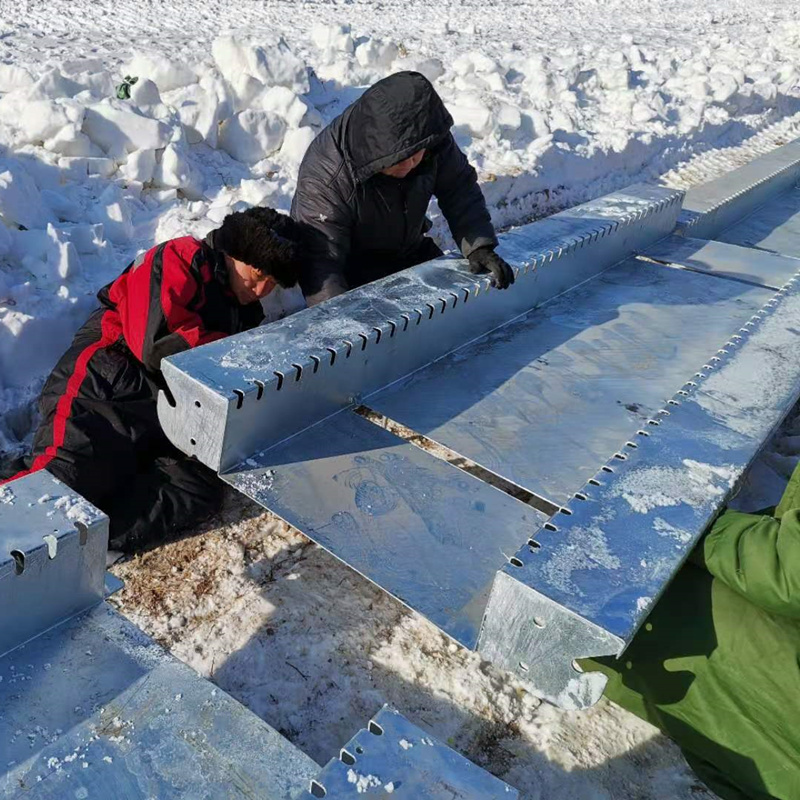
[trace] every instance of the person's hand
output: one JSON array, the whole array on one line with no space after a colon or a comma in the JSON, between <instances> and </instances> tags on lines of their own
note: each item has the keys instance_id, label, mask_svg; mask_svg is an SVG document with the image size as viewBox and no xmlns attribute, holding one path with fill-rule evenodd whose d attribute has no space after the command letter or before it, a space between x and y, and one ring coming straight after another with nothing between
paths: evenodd
<instances>
[{"instance_id":1,"label":"person's hand","mask_svg":"<svg viewBox=\"0 0 800 800\"><path fill-rule=\"evenodd\" d=\"M490 247L482 247L473 251L468 257L469 265L469 271L473 274L489 273L492 284L500 289L507 289L515 280L513 268Z\"/></svg>"}]
</instances>

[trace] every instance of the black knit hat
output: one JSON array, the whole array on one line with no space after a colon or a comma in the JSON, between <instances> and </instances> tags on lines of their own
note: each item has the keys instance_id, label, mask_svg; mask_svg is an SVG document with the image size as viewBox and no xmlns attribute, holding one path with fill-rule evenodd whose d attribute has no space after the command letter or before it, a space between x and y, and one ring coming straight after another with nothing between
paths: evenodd
<instances>
[{"instance_id":1,"label":"black knit hat","mask_svg":"<svg viewBox=\"0 0 800 800\"><path fill-rule=\"evenodd\" d=\"M300 267L300 231L296 223L288 216L266 207L254 207L241 212L235 212L226 216L213 238L214 247L234 258L251 266L263 274L272 276L280 285L286 288L293 286L297 283Z\"/></svg>"}]
</instances>

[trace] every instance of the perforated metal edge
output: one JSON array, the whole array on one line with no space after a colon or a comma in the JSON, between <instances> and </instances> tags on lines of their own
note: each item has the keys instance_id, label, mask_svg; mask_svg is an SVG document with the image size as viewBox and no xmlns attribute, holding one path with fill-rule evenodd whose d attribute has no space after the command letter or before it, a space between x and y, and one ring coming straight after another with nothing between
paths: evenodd
<instances>
[{"instance_id":1,"label":"perforated metal edge","mask_svg":"<svg viewBox=\"0 0 800 800\"><path fill-rule=\"evenodd\" d=\"M530 685L536 694L560 707L585 708L598 702L606 683L606 677L598 672L584 673L577 664L578 659L622 654L659 599L660 594L630 610L636 621L627 637L617 636L518 580L515 572L536 557L541 532L565 533L576 505L592 498L596 488L624 478L629 453L644 448L658 446L658 432L663 423L668 425L672 410L703 391L704 381L731 361L766 320L774 315L787 295L799 296L800 275L799 271L718 350L635 434L620 447L550 520L511 557L508 563L496 576L482 626L477 649L490 660L514 673ZM782 421L782 416L772 420L771 430L758 439L762 447ZM703 531L698 529L691 544L676 562L677 571ZM788 412L800 393L800 382L784 412ZM717 508L721 507L736 487L729 487L729 493L719 500ZM751 462L757 455L761 447L754 447ZM739 470L738 480L746 470L746 465Z\"/></svg>"},{"instance_id":2,"label":"perforated metal edge","mask_svg":"<svg viewBox=\"0 0 800 800\"><path fill-rule=\"evenodd\" d=\"M164 360L162 369L175 405L162 392L158 402L159 419L168 437L181 449L219 472L230 469L254 452L273 445L367 396L610 266L674 230L683 192L645 185L614 194L556 216L519 228L501 237L500 251L514 265L517 283L504 293L491 288L488 279L478 279L452 266L452 259L439 259L369 285L272 325ZM555 235L548 247L526 251L526 236L541 244L541 233L551 227L580 226L586 218L592 228L579 236ZM225 370L225 357L236 349L253 348L252 369ZM332 324L340 330L322 346L315 330ZM640 206L615 217L614 203ZM216 365L204 356L213 351ZM608 222L596 222L608 213Z\"/></svg>"},{"instance_id":3,"label":"perforated metal edge","mask_svg":"<svg viewBox=\"0 0 800 800\"><path fill-rule=\"evenodd\" d=\"M701 186L686 193L683 212L679 220L676 233L697 238L711 239L753 211L768 200L796 185L800 177L800 139L797 139ZM748 176L762 164L766 167L772 161L780 160L784 154L788 162L768 171L754 180ZM711 202L701 200L702 194L712 195Z\"/></svg>"}]
</instances>

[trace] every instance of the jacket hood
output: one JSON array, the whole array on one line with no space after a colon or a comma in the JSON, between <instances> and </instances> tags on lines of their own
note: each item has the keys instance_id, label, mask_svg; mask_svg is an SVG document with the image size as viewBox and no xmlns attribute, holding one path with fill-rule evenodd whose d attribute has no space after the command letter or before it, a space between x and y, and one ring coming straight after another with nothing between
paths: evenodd
<instances>
[{"instance_id":1,"label":"jacket hood","mask_svg":"<svg viewBox=\"0 0 800 800\"><path fill-rule=\"evenodd\" d=\"M407 71L394 74L373 85L351 107L347 118L345 135L346 155L356 181L362 183L380 171L401 161L423 148L429 148L445 137L453 124L452 118L430 82L420 73Z\"/></svg>"}]
</instances>

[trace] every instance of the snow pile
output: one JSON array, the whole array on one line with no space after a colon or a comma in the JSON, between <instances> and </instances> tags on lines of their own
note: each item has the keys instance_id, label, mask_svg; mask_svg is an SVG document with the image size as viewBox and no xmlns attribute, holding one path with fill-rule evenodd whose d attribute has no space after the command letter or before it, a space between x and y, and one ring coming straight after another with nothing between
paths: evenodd
<instances>
[{"instance_id":1,"label":"snow pile","mask_svg":"<svg viewBox=\"0 0 800 800\"><path fill-rule=\"evenodd\" d=\"M800 24L786 18L772 30L756 16L743 31L734 17L717 26L705 20L692 38L635 35L564 34L559 23L557 42L545 31L517 43L507 38L480 38L474 24L443 19L422 23L399 6L386 12L360 5L359 27L335 17L335 9L292 7L292 14L252 7L235 14L215 8L221 24L206 34L205 3L176 2L155 10L104 0L114 19L126 15L154 33L135 50L117 29L97 31L99 16L81 3L65 5L60 18L71 21L73 41L83 36L109 42L92 48L92 58L76 58L80 45L62 49L54 40L19 29L0 69L0 411L0 452L17 448L31 425L30 402L67 342L94 304L93 295L142 250L175 235L204 235L232 211L263 202L288 212L301 159L318 131L373 82L401 69L419 70L432 80L453 114L455 136L478 170L495 225L509 225L665 171L696 149L733 143L800 108ZM297 290L275 293L265 302L270 319L303 306ZM454 245L434 202L431 211L434 235L446 248ZM30 25L49 29L58 13L32 14ZM243 28L224 32L224 19ZM165 40L162 28L171 20L174 29ZM486 14L504 16L500 7Z\"/></svg>"}]
</instances>

